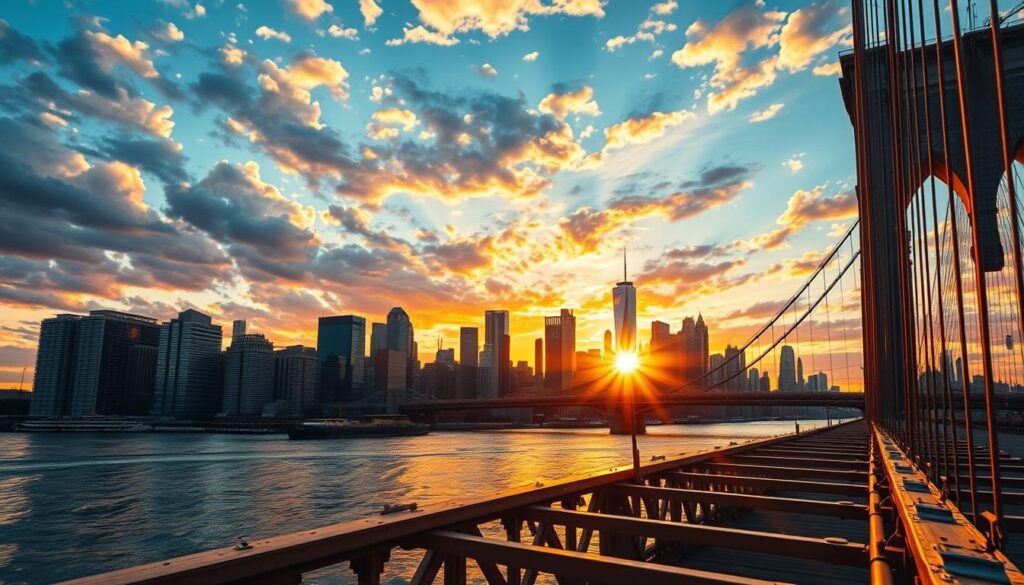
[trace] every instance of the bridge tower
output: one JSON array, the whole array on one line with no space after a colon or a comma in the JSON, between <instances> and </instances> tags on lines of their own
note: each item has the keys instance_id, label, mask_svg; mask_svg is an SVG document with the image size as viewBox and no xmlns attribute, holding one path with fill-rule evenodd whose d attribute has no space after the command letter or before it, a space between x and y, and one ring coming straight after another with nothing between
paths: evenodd
<instances>
[{"instance_id":1,"label":"bridge tower","mask_svg":"<svg viewBox=\"0 0 1024 585\"><path fill-rule=\"evenodd\" d=\"M1000 241L997 196L1006 171L996 94L996 79L991 32L988 28L964 34L962 43L964 112L961 116L957 68L952 40L922 46L920 38L908 48L882 41L842 56L841 90L857 143L857 198L862 225L861 234L865 387L890 395L896 418L904 418L905 390L916 382L915 311L913 305L910 231L914 224L907 210L914 196L931 176L951 185L977 227L977 249L964 250L975 259L962 269L981 274L1003 270L1005 253ZM1024 25L1001 30L1008 144L1016 145L1014 157L1024 162L1021 144L1024 132L1024 50ZM969 151L965 152L962 117L968 120ZM973 193L969 187L967 159L973 172Z\"/></svg>"}]
</instances>

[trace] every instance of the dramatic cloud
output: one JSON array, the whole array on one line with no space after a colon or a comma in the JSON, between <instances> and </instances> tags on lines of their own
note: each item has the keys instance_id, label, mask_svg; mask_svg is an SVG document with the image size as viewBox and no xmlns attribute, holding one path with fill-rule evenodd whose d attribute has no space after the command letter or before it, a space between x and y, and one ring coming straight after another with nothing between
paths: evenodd
<instances>
[{"instance_id":1,"label":"dramatic cloud","mask_svg":"<svg viewBox=\"0 0 1024 585\"><path fill-rule=\"evenodd\" d=\"M578 209L560 222L561 229L581 252L600 250L601 244L609 244L609 236L629 227L639 220L656 216L671 222L692 218L704 212L735 200L742 191L751 187L750 176L753 170L745 167L725 166L708 169L696 180L680 183L680 189L661 196L625 195L611 201L604 210L595 210L585 207Z\"/></svg>"},{"instance_id":2,"label":"dramatic cloud","mask_svg":"<svg viewBox=\"0 0 1024 585\"><path fill-rule=\"evenodd\" d=\"M287 4L296 14L305 19L311 21L315 20L325 13L333 12L333 6L323 0L287 0Z\"/></svg>"},{"instance_id":3,"label":"dramatic cloud","mask_svg":"<svg viewBox=\"0 0 1024 585\"><path fill-rule=\"evenodd\" d=\"M40 62L44 60L43 54L36 42L29 37L10 27L6 20L0 19L0 65L9 64L21 60L33 62Z\"/></svg>"},{"instance_id":4,"label":"dramatic cloud","mask_svg":"<svg viewBox=\"0 0 1024 585\"><path fill-rule=\"evenodd\" d=\"M312 208L305 208L283 196L276 187L262 181L258 164L251 162L236 166L221 161L196 185L173 186L167 190L168 216L186 221L225 245L247 277L256 280L265 280L269 278L300 279L319 246L319 237L310 229L316 213Z\"/></svg>"},{"instance_id":5,"label":"dramatic cloud","mask_svg":"<svg viewBox=\"0 0 1024 585\"><path fill-rule=\"evenodd\" d=\"M382 8L377 3L375 0L359 0L360 11L364 19L365 26L368 28L372 28L375 24L377 19L383 12Z\"/></svg>"},{"instance_id":6,"label":"dramatic cloud","mask_svg":"<svg viewBox=\"0 0 1024 585\"><path fill-rule=\"evenodd\" d=\"M708 111L714 113L735 109L739 101L756 95L757 91L774 83L779 70L793 72L804 70L820 55L836 45L849 43L850 34L847 11L831 0L794 11L788 15L784 12L767 10L762 3L744 5L734 10L714 26L702 19L696 21L686 30L687 44L672 54L672 61L682 69L714 65L714 72L708 81L707 101ZM756 62L744 64L744 55L753 52L759 53ZM778 46L777 52L763 55L763 49L772 49Z\"/></svg>"},{"instance_id":7,"label":"dramatic cloud","mask_svg":"<svg viewBox=\"0 0 1024 585\"><path fill-rule=\"evenodd\" d=\"M604 44L607 51L613 52L627 45L631 45L639 41L654 42L657 36L665 32L673 32L678 29L675 24L656 19L647 19L639 25L637 32L632 35L626 36L619 35L611 38Z\"/></svg>"},{"instance_id":8,"label":"dramatic cloud","mask_svg":"<svg viewBox=\"0 0 1024 585\"><path fill-rule=\"evenodd\" d=\"M420 42L450 46L459 42L454 34L478 31L492 39L507 35L517 30L522 31L529 30L529 16L559 15L604 17L603 0L559 0L546 4L533 0L509 0L496 4L488 0L414 0L413 5L418 9L421 25L404 29L403 39L394 39L387 44L415 43ZM365 7L363 13L365 18L367 14Z\"/></svg>"},{"instance_id":9,"label":"dramatic cloud","mask_svg":"<svg viewBox=\"0 0 1024 585\"><path fill-rule=\"evenodd\" d=\"M32 121L0 118L0 132L24 147L0 156L0 254L9 255L0 260L0 296L13 304L57 307L79 310L82 294L116 299L127 286L169 289L203 290L226 275L227 259L210 240L165 218L143 201L146 186L137 168L119 160L89 163L81 154L62 145L53 130Z\"/></svg>"},{"instance_id":10,"label":"dramatic cloud","mask_svg":"<svg viewBox=\"0 0 1024 585\"><path fill-rule=\"evenodd\" d=\"M287 43L291 43L291 36L284 32L280 32L264 25L262 25L256 29L255 34L259 37L265 40L268 40L272 38Z\"/></svg>"},{"instance_id":11,"label":"dramatic cloud","mask_svg":"<svg viewBox=\"0 0 1024 585\"><path fill-rule=\"evenodd\" d=\"M801 231L807 224L817 221L831 221L848 219L856 216L858 212L856 194L852 191L841 192L831 196L824 196L825 186L819 186L811 191L798 190L788 201L786 211L775 220L781 227L766 233L759 234L744 244L738 241L737 245L744 245L752 249L776 250L786 246L790 237Z\"/></svg>"},{"instance_id":12,"label":"dramatic cloud","mask_svg":"<svg viewBox=\"0 0 1024 585\"><path fill-rule=\"evenodd\" d=\"M784 104L776 103L770 105L764 109L754 113L749 117L750 122L757 123L762 122L774 118L779 111L784 107Z\"/></svg>"},{"instance_id":13,"label":"dramatic cloud","mask_svg":"<svg viewBox=\"0 0 1024 585\"><path fill-rule=\"evenodd\" d=\"M692 112L683 110L669 113L655 112L641 117L631 118L608 127L604 132L606 139L605 151L621 148L633 144L644 144L661 137L667 130L695 117Z\"/></svg>"},{"instance_id":14,"label":"dramatic cloud","mask_svg":"<svg viewBox=\"0 0 1024 585\"><path fill-rule=\"evenodd\" d=\"M358 31L354 28L345 28L332 24L327 31L329 35L335 38L344 38L350 40L358 40Z\"/></svg>"},{"instance_id":15,"label":"dramatic cloud","mask_svg":"<svg viewBox=\"0 0 1024 585\"><path fill-rule=\"evenodd\" d=\"M800 71L809 66L815 58L837 45L849 45L852 41L852 25L848 23L847 7L833 0L817 4L813 4L793 12L782 29L779 40L778 66L789 71Z\"/></svg>"},{"instance_id":16,"label":"dramatic cloud","mask_svg":"<svg viewBox=\"0 0 1024 585\"><path fill-rule=\"evenodd\" d=\"M174 43L182 41L186 38L184 34L174 23L168 23L164 24L154 31L154 35L161 40L168 43Z\"/></svg>"},{"instance_id":17,"label":"dramatic cloud","mask_svg":"<svg viewBox=\"0 0 1024 585\"><path fill-rule=\"evenodd\" d=\"M591 116L600 116L601 112L598 104L594 99L593 89L589 86L584 86L573 92L552 93L543 98L538 107L539 111L552 115L559 120L563 120L570 114L575 114Z\"/></svg>"}]
</instances>

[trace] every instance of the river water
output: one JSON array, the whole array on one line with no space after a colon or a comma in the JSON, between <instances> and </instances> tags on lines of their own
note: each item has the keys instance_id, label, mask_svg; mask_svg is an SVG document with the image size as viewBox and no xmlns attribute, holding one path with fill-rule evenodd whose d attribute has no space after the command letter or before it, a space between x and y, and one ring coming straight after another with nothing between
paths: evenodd
<instances>
[{"instance_id":1,"label":"river water","mask_svg":"<svg viewBox=\"0 0 1024 585\"><path fill-rule=\"evenodd\" d=\"M382 505L412 502L422 505L629 464L629 437L609 435L606 429L437 432L421 437L297 442L280 435L41 433L0 435L0 584L43 584L232 544L239 538L278 535L379 513ZM681 454L752 438L793 432L793 422L755 422L702 425L653 426L640 440L641 457ZM411 552L395 554L383 578L388 583L406 583L400 574L410 575L419 557ZM306 578L311 583L354 583L354 575L345 565L325 570ZM802 430L824 425L824 421L801 421Z\"/></svg>"}]
</instances>

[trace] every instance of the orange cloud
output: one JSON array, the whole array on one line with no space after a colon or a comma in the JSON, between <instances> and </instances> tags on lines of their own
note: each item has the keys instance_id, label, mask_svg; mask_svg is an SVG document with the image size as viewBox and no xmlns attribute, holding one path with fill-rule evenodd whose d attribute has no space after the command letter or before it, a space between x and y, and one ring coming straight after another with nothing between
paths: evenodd
<instances>
[{"instance_id":1,"label":"orange cloud","mask_svg":"<svg viewBox=\"0 0 1024 585\"><path fill-rule=\"evenodd\" d=\"M591 116L600 116L601 112L598 104L594 98L593 88L589 86L583 86L578 90L574 92L548 94L539 104L538 108L541 112L550 114L563 121L570 114L575 114Z\"/></svg>"},{"instance_id":2,"label":"orange cloud","mask_svg":"<svg viewBox=\"0 0 1024 585\"><path fill-rule=\"evenodd\" d=\"M288 0L288 4L294 12L303 18L310 21L315 20L325 13L333 12L333 6L323 0Z\"/></svg>"},{"instance_id":3,"label":"orange cloud","mask_svg":"<svg viewBox=\"0 0 1024 585\"><path fill-rule=\"evenodd\" d=\"M815 221L830 220L834 221L856 217L858 211L856 195L853 191L842 192L830 197L823 196L825 187L823 184L810 191L799 190L789 199L786 210L775 222L783 227L758 235L746 242L737 242L737 245L744 245L753 249L777 250L786 246L790 237L802 230L807 224Z\"/></svg>"},{"instance_id":4,"label":"orange cloud","mask_svg":"<svg viewBox=\"0 0 1024 585\"><path fill-rule=\"evenodd\" d=\"M599 18L604 16L602 0L559 0L550 4L543 4L534 0L508 0L498 3L487 0L413 0L413 5L418 9L421 25L404 30L404 37L387 42L391 45L420 42L451 46L460 41L452 35L478 30L492 39L507 35L516 30L529 30L529 16L542 15L594 16Z\"/></svg>"},{"instance_id":5,"label":"orange cloud","mask_svg":"<svg viewBox=\"0 0 1024 585\"><path fill-rule=\"evenodd\" d=\"M657 111L642 117L631 118L606 128L604 132L606 138L605 151L621 148L634 144L644 144L662 136L669 129L695 117L692 112L685 110L665 113Z\"/></svg>"}]
</instances>

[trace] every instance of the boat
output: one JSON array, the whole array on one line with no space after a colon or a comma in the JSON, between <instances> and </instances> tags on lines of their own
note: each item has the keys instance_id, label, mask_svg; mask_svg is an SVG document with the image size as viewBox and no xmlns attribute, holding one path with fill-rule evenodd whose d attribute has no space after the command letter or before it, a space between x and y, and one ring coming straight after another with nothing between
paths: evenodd
<instances>
[{"instance_id":1,"label":"boat","mask_svg":"<svg viewBox=\"0 0 1024 585\"><path fill-rule=\"evenodd\" d=\"M145 432L154 430L152 426L138 421L130 420L104 419L87 419L39 420L26 420L15 425L15 430L23 432Z\"/></svg>"},{"instance_id":2,"label":"boat","mask_svg":"<svg viewBox=\"0 0 1024 585\"><path fill-rule=\"evenodd\" d=\"M288 434L290 439L323 439L421 436L430 433L430 425L411 422L408 417L397 415L377 415L359 419L336 419L308 421L289 427Z\"/></svg>"}]
</instances>

